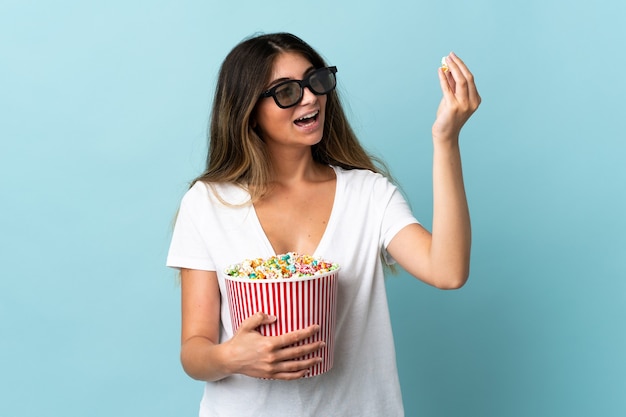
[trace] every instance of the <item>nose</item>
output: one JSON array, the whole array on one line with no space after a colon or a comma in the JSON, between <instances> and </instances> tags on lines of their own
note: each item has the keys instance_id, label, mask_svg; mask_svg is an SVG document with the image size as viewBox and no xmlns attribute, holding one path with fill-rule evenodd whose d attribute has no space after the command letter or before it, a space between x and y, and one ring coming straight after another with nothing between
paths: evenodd
<instances>
[{"instance_id":1,"label":"nose","mask_svg":"<svg viewBox=\"0 0 626 417\"><path fill-rule=\"evenodd\" d=\"M309 87L304 87L303 90L303 95L300 104L305 104L314 103L318 100L318 96L313 93L310 89Z\"/></svg>"}]
</instances>

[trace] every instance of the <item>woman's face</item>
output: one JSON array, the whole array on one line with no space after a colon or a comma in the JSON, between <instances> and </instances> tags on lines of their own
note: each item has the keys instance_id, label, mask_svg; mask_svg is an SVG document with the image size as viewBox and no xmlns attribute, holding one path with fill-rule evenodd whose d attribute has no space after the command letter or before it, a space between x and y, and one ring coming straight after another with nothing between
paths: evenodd
<instances>
[{"instance_id":1,"label":"woman's face","mask_svg":"<svg viewBox=\"0 0 626 417\"><path fill-rule=\"evenodd\" d=\"M308 88L304 88L301 101L294 106L284 109L279 107L272 97L261 98L256 107L254 122L264 141L270 150L277 146L302 147L309 147L317 143L322 139L325 116L326 95L315 95ZM268 89L283 81L290 80L302 80L315 69L311 63L301 55L296 53L282 53L276 57L274 64L270 83L264 87Z\"/></svg>"}]
</instances>

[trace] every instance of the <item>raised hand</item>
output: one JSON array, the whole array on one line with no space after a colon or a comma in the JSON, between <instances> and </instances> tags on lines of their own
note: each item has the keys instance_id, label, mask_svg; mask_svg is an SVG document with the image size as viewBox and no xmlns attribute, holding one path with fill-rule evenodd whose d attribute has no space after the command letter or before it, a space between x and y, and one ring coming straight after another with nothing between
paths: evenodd
<instances>
[{"instance_id":1,"label":"raised hand","mask_svg":"<svg viewBox=\"0 0 626 417\"><path fill-rule=\"evenodd\" d=\"M437 116L432 128L433 141L457 141L462 127L479 106L481 99L476 87L473 76L462 60L453 53L450 53L445 59L448 69L446 72L441 67L438 72L441 88L443 96L437 111Z\"/></svg>"}]
</instances>

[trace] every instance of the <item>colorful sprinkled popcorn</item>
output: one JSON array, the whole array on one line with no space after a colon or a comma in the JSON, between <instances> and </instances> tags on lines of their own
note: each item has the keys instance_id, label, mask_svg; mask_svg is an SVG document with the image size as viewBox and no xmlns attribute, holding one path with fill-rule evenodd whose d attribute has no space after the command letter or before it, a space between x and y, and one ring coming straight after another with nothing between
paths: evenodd
<instances>
[{"instance_id":1,"label":"colorful sprinkled popcorn","mask_svg":"<svg viewBox=\"0 0 626 417\"><path fill-rule=\"evenodd\" d=\"M245 260L238 264L229 266L225 271L227 275L240 278L259 279L282 279L296 277L309 277L329 272L340 268L336 263L331 263L320 258L315 258L309 255L301 255L294 252L290 252L265 259L259 258Z\"/></svg>"}]
</instances>

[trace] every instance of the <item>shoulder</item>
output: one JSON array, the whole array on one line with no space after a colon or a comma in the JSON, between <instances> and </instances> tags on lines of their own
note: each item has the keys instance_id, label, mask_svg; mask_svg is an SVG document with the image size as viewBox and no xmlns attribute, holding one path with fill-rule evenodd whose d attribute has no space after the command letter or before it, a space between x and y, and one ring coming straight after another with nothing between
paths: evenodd
<instances>
[{"instance_id":1,"label":"shoulder","mask_svg":"<svg viewBox=\"0 0 626 417\"><path fill-rule=\"evenodd\" d=\"M212 205L216 204L237 206L238 205L243 205L250 201L250 194L243 188L235 184L227 183L208 183L201 181L197 181L188 190L183 197L181 205L202 205L207 204Z\"/></svg>"},{"instance_id":2,"label":"shoulder","mask_svg":"<svg viewBox=\"0 0 626 417\"><path fill-rule=\"evenodd\" d=\"M249 194L242 188L234 184L212 183L196 182L185 194L180 204L177 217L193 224L206 230L233 224L243 222L249 214L251 207Z\"/></svg>"},{"instance_id":3,"label":"shoulder","mask_svg":"<svg viewBox=\"0 0 626 417\"><path fill-rule=\"evenodd\" d=\"M339 183L344 183L347 188L356 191L365 191L369 190L376 193L386 190L395 190L395 185L384 175L365 169L346 169L339 167L333 166Z\"/></svg>"}]
</instances>

